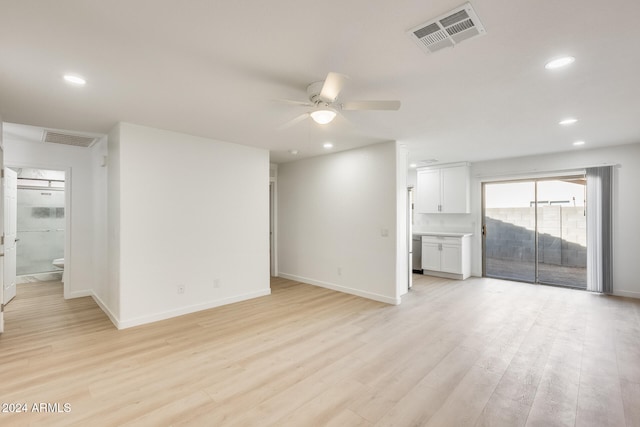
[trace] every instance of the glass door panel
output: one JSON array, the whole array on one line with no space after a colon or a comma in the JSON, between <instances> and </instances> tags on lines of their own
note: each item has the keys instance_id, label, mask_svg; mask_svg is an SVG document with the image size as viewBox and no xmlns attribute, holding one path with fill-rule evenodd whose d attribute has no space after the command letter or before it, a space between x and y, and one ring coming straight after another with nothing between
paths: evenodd
<instances>
[{"instance_id":1,"label":"glass door panel","mask_svg":"<svg viewBox=\"0 0 640 427\"><path fill-rule=\"evenodd\" d=\"M17 236L18 240L17 247L17 275L28 275L61 270L52 264L53 260L59 258L64 258L64 252L65 226L66 222L64 209L65 203L64 191L59 190L26 188L18 188L17 195Z\"/></svg>"},{"instance_id":2,"label":"glass door panel","mask_svg":"<svg viewBox=\"0 0 640 427\"><path fill-rule=\"evenodd\" d=\"M535 208L536 190L534 181L520 181L522 182L484 183L484 215L483 219L484 233L484 268L485 276L519 281L536 282L536 253Z\"/></svg>"},{"instance_id":3,"label":"glass door panel","mask_svg":"<svg viewBox=\"0 0 640 427\"><path fill-rule=\"evenodd\" d=\"M586 263L587 259L586 242L585 181L584 177L571 177L564 179L542 180L537 183L538 253L538 282L543 283L586 289Z\"/></svg>"}]
</instances>

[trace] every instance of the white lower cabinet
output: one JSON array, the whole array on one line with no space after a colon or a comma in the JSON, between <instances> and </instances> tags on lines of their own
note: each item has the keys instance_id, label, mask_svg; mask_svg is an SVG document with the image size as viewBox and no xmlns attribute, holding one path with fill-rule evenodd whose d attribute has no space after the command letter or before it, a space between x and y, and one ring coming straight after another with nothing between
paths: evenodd
<instances>
[{"instance_id":1,"label":"white lower cabinet","mask_svg":"<svg viewBox=\"0 0 640 427\"><path fill-rule=\"evenodd\" d=\"M422 270L440 270L441 263L441 259L440 248L438 243L429 242L425 240L423 235L422 242Z\"/></svg>"},{"instance_id":2,"label":"white lower cabinet","mask_svg":"<svg viewBox=\"0 0 640 427\"><path fill-rule=\"evenodd\" d=\"M470 275L470 235L456 236L422 235L422 264L423 274L458 279L467 279Z\"/></svg>"},{"instance_id":3,"label":"white lower cabinet","mask_svg":"<svg viewBox=\"0 0 640 427\"><path fill-rule=\"evenodd\" d=\"M444 272L459 274L463 274L462 252L462 248L460 244L443 244L441 251L441 266L440 270Z\"/></svg>"}]
</instances>

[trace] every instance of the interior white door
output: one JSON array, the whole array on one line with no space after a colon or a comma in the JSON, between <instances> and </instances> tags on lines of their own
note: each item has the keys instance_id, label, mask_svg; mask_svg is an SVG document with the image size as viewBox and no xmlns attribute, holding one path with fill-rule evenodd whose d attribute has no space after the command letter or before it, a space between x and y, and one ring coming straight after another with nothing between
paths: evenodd
<instances>
[{"instance_id":1,"label":"interior white door","mask_svg":"<svg viewBox=\"0 0 640 427\"><path fill-rule=\"evenodd\" d=\"M3 183L4 191L3 198L4 202L3 206L4 212L4 269L3 273L4 277L4 303L5 305L15 297L16 293L16 252L17 230L17 173L10 169L4 167L3 174Z\"/></svg>"}]
</instances>

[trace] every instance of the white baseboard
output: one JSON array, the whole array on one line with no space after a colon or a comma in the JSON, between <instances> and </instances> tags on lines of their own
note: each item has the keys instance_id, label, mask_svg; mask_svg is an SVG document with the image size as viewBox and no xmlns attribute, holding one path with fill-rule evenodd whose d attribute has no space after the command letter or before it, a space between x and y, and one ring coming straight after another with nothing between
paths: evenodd
<instances>
[{"instance_id":1,"label":"white baseboard","mask_svg":"<svg viewBox=\"0 0 640 427\"><path fill-rule=\"evenodd\" d=\"M101 299L101 298L94 293L91 294L91 295L95 302L108 317L117 329L122 329L120 326L120 322L107 306Z\"/></svg>"},{"instance_id":2,"label":"white baseboard","mask_svg":"<svg viewBox=\"0 0 640 427\"><path fill-rule=\"evenodd\" d=\"M633 298L640 299L640 292L626 291L622 290L620 291L614 290L613 295L618 296Z\"/></svg>"},{"instance_id":3,"label":"white baseboard","mask_svg":"<svg viewBox=\"0 0 640 427\"><path fill-rule=\"evenodd\" d=\"M393 305L399 305L401 301L400 297L394 298L374 293L330 283L308 278L286 273L279 272L277 276L287 279L321 287L369 299Z\"/></svg>"},{"instance_id":4,"label":"white baseboard","mask_svg":"<svg viewBox=\"0 0 640 427\"><path fill-rule=\"evenodd\" d=\"M93 296L93 292L90 290L82 290L78 291L74 291L64 295L64 298L67 299L81 298L82 297Z\"/></svg>"},{"instance_id":5,"label":"white baseboard","mask_svg":"<svg viewBox=\"0 0 640 427\"><path fill-rule=\"evenodd\" d=\"M427 270L423 270L423 275L427 275L432 276L444 278L455 280L464 280L470 276L465 277L465 276L461 274L449 273L437 271Z\"/></svg>"},{"instance_id":6,"label":"white baseboard","mask_svg":"<svg viewBox=\"0 0 640 427\"><path fill-rule=\"evenodd\" d=\"M271 290L269 289L249 293L221 299L193 305L167 311L119 321L116 325L119 329L124 329L171 318L200 311L247 300L263 296L270 295Z\"/></svg>"}]
</instances>

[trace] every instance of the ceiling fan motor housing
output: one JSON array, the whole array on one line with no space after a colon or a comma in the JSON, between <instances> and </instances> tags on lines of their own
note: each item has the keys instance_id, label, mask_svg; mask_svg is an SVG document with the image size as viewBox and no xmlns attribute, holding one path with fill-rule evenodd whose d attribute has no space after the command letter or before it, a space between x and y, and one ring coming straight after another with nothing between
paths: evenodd
<instances>
[{"instance_id":1,"label":"ceiling fan motor housing","mask_svg":"<svg viewBox=\"0 0 640 427\"><path fill-rule=\"evenodd\" d=\"M323 102L319 97L320 94L324 83L323 81L319 81L317 82L311 83L307 88L307 94L309 98L309 99L312 103L317 104Z\"/></svg>"}]
</instances>

